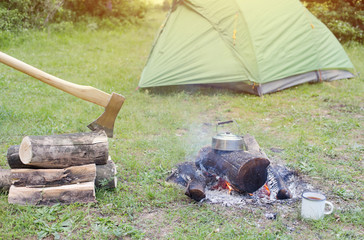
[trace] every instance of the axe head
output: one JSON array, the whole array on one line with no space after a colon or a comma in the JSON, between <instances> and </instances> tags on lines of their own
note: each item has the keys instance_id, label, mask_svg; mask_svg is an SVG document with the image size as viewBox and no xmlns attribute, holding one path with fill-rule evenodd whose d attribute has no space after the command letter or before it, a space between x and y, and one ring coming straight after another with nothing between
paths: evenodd
<instances>
[{"instance_id":1,"label":"axe head","mask_svg":"<svg viewBox=\"0 0 364 240\"><path fill-rule=\"evenodd\" d=\"M113 136L113 130L115 121L118 114L124 102L125 98L121 95L113 92L103 114L96 119L96 120L87 126L87 127L93 131L94 131L104 130L108 137L112 138Z\"/></svg>"}]
</instances>

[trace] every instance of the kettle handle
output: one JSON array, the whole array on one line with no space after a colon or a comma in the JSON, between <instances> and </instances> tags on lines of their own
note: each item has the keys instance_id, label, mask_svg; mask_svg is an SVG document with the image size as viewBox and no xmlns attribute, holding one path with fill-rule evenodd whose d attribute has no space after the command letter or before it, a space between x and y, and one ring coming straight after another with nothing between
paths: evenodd
<instances>
[{"instance_id":1,"label":"kettle handle","mask_svg":"<svg viewBox=\"0 0 364 240\"><path fill-rule=\"evenodd\" d=\"M234 120L227 120L229 121L218 122L216 125L216 131L217 133L218 126L225 124L232 123L234 122L236 125L238 130L238 134L240 134L240 128L236 121Z\"/></svg>"}]
</instances>

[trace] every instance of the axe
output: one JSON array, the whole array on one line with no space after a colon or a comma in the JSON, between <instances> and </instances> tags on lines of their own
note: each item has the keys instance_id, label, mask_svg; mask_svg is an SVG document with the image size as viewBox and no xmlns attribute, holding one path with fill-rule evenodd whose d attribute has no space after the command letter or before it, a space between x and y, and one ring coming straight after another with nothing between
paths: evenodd
<instances>
[{"instance_id":1,"label":"axe","mask_svg":"<svg viewBox=\"0 0 364 240\"><path fill-rule=\"evenodd\" d=\"M87 127L93 131L104 130L108 137L112 137L113 133L114 123L119 112L122 106L125 99L122 95L116 93L112 93L111 95L93 87L80 85L69 82L56 77L42 71L23 62L4 53L0 52L0 62L5 64L13 68L31 76L41 81L72 95L82 99L96 104L101 106L105 108L105 112Z\"/></svg>"}]
</instances>

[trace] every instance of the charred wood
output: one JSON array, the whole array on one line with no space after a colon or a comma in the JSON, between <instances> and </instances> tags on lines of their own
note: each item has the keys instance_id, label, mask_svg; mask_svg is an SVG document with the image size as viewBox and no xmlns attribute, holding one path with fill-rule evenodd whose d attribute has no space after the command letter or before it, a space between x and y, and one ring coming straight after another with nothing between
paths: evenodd
<instances>
[{"instance_id":1,"label":"charred wood","mask_svg":"<svg viewBox=\"0 0 364 240\"><path fill-rule=\"evenodd\" d=\"M268 159L267 155L265 153L260 147L258 143L254 137L255 136L249 135L251 134L248 134L244 135L243 139L245 143L246 149L247 147L247 152L248 152L253 155Z\"/></svg>"},{"instance_id":2,"label":"charred wood","mask_svg":"<svg viewBox=\"0 0 364 240\"><path fill-rule=\"evenodd\" d=\"M279 172L278 166L275 164L271 164L268 168L268 172L273 175L274 179L277 184L278 191L277 194L276 198L279 199L288 199L292 198L292 195L289 189L286 185ZM248 152L249 152L255 155L261 156L270 160L267 156L265 152L261 149L255 138L251 135L247 134L244 136L244 140L247 147Z\"/></svg>"},{"instance_id":3,"label":"charred wood","mask_svg":"<svg viewBox=\"0 0 364 240\"><path fill-rule=\"evenodd\" d=\"M203 182L195 180L191 180L188 184L186 188L185 195L186 195L193 199L197 201L200 201L206 197L205 192L205 185L207 185Z\"/></svg>"},{"instance_id":4,"label":"charred wood","mask_svg":"<svg viewBox=\"0 0 364 240\"><path fill-rule=\"evenodd\" d=\"M200 174L200 170L199 172L194 162L185 162L180 164L179 164L175 170L172 173L166 180L171 181L175 183L183 186L186 187L185 191L185 195L186 195L193 199L197 201L199 201L205 198L205 194L206 180L204 176Z\"/></svg>"},{"instance_id":5,"label":"charred wood","mask_svg":"<svg viewBox=\"0 0 364 240\"><path fill-rule=\"evenodd\" d=\"M272 174L277 185L277 189L278 191L276 197L276 199L288 199L292 198L292 195L289 189L285 183L285 182L280 174L278 168L277 170L277 166L269 166L268 171Z\"/></svg>"}]
</instances>

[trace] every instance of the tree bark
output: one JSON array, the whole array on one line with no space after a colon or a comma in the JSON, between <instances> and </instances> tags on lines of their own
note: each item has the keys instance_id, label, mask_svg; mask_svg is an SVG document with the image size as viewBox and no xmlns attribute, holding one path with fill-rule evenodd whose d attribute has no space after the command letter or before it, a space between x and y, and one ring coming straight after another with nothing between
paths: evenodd
<instances>
[{"instance_id":1,"label":"tree bark","mask_svg":"<svg viewBox=\"0 0 364 240\"><path fill-rule=\"evenodd\" d=\"M45 205L50 206L59 203L63 204L80 203L87 203L96 202L95 193L95 186L93 181L91 182L76 184L53 187L39 188L17 187L12 185L9 190L8 201L10 204L29 205Z\"/></svg>"},{"instance_id":2,"label":"tree bark","mask_svg":"<svg viewBox=\"0 0 364 240\"><path fill-rule=\"evenodd\" d=\"M253 155L268 159L267 155L265 153L260 147L258 143L254 137L255 136L249 135L251 134L248 134L244 135L243 139L247 148L247 152L248 152Z\"/></svg>"},{"instance_id":3,"label":"tree bark","mask_svg":"<svg viewBox=\"0 0 364 240\"><path fill-rule=\"evenodd\" d=\"M39 167L37 167L23 164L20 159L19 154L19 150L20 146L18 145L14 145L10 147L9 147L7 151L7 158L8 164L12 169L25 168L32 168L34 169Z\"/></svg>"},{"instance_id":4,"label":"tree bark","mask_svg":"<svg viewBox=\"0 0 364 240\"><path fill-rule=\"evenodd\" d=\"M11 176L12 184L17 187L28 187L33 188L46 187L66 185L95 181L96 173L96 168L95 164L87 164L89 165L75 166L63 169L11 169Z\"/></svg>"},{"instance_id":5,"label":"tree bark","mask_svg":"<svg viewBox=\"0 0 364 240\"><path fill-rule=\"evenodd\" d=\"M111 189L116 188L117 184L116 170L116 166L114 162L110 160L106 165L96 165L96 170L95 187L100 188L104 188ZM30 169L0 169L0 191L8 191L12 183L12 179L11 172L15 170L32 170ZM37 169L40 170L44 170L48 171L57 170L64 172L66 170L64 169ZM34 180L33 179L29 180L34 182ZM67 181L67 178L63 180ZM78 181L76 180L74 179L74 181Z\"/></svg>"},{"instance_id":6,"label":"tree bark","mask_svg":"<svg viewBox=\"0 0 364 240\"><path fill-rule=\"evenodd\" d=\"M8 191L10 187L11 183L11 171L7 169L0 169L0 191Z\"/></svg>"},{"instance_id":7,"label":"tree bark","mask_svg":"<svg viewBox=\"0 0 364 240\"><path fill-rule=\"evenodd\" d=\"M108 139L104 131L98 132L82 133L45 136L28 136L24 138L20 146L19 151L20 160L24 164L44 168L64 168L72 166L82 165L95 163L96 164L106 164L108 157Z\"/></svg>"}]
</instances>

